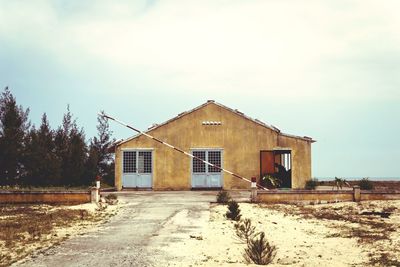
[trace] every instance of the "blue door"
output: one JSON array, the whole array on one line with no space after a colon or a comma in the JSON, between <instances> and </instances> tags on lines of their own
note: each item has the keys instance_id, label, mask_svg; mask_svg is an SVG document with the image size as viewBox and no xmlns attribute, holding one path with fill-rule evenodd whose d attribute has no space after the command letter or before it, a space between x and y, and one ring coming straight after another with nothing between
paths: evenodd
<instances>
[{"instance_id":1,"label":"blue door","mask_svg":"<svg viewBox=\"0 0 400 267\"><path fill-rule=\"evenodd\" d=\"M208 165L201 161L196 159L192 159L192 188L222 188L222 174L221 170L215 167ZM213 150L196 150L192 151L193 155L220 167L222 166L222 150L211 149Z\"/></svg>"},{"instance_id":2,"label":"blue door","mask_svg":"<svg viewBox=\"0 0 400 267\"><path fill-rule=\"evenodd\" d=\"M123 162L122 185L123 188L152 188L152 151L147 151L141 150L137 151L131 150L133 151L123 151Z\"/></svg>"}]
</instances>

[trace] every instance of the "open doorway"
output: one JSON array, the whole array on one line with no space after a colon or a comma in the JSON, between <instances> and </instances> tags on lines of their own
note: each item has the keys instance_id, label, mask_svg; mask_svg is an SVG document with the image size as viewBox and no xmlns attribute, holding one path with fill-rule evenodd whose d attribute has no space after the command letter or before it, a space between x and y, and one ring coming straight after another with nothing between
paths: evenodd
<instances>
[{"instance_id":1,"label":"open doorway","mask_svg":"<svg viewBox=\"0 0 400 267\"><path fill-rule=\"evenodd\" d=\"M265 177L263 176L269 175L275 178L279 179L281 188L292 188L292 174L291 176L292 171L291 150L286 148L284 149L264 150L260 151L260 177Z\"/></svg>"}]
</instances>

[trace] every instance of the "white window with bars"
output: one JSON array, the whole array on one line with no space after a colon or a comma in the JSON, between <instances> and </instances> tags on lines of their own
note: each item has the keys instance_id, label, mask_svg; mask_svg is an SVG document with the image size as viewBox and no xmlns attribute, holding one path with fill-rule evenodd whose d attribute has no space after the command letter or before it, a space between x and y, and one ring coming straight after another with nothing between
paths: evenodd
<instances>
[{"instance_id":1,"label":"white window with bars","mask_svg":"<svg viewBox=\"0 0 400 267\"><path fill-rule=\"evenodd\" d=\"M123 154L123 173L136 173L136 151L124 151Z\"/></svg>"},{"instance_id":2,"label":"white window with bars","mask_svg":"<svg viewBox=\"0 0 400 267\"><path fill-rule=\"evenodd\" d=\"M203 162L195 158L193 160L193 172L196 173L205 173L206 171L206 164ZM193 155L203 160L206 160L206 151L193 151Z\"/></svg>"},{"instance_id":3,"label":"white window with bars","mask_svg":"<svg viewBox=\"0 0 400 267\"><path fill-rule=\"evenodd\" d=\"M147 174L151 174L152 172L152 152L150 151L123 151L123 173L126 174L132 173Z\"/></svg>"},{"instance_id":4,"label":"white window with bars","mask_svg":"<svg viewBox=\"0 0 400 267\"><path fill-rule=\"evenodd\" d=\"M152 152L150 151L139 151L138 154L138 173L151 173L152 171Z\"/></svg>"},{"instance_id":5,"label":"white window with bars","mask_svg":"<svg viewBox=\"0 0 400 267\"><path fill-rule=\"evenodd\" d=\"M221 151L208 151L208 162L209 162L219 167L221 167ZM220 173L221 171L222 170L218 168L210 165L208 165L208 172L211 173Z\"/></svg>"},{"instance_id":6,"label":"white window with bars","mask_svg":"<svg viewBox=\"0 0 400 267\"><path fill-rule=\"evenodd\" d=\"M193 150L192 154L197 157L201 159L209 162L219 167L221 167L222 161L222 154L221 150ZM207 164L195 158L194 158L192 162L192 172L195 173L221 173L221 169Z\"/></svg>"}]
</instances>

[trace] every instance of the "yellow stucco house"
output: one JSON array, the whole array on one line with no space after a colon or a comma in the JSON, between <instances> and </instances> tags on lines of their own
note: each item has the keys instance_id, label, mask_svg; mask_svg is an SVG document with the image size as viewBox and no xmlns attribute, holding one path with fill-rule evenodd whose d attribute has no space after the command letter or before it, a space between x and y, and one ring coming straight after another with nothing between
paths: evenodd
<instances>
[{"instance_id":1,"label":"yellow stucco house","mask_svg":"<svg viewBox=\"0 0 400 267\"><path fill-rule=\"evenodd\" d=\"M311 143L316 142L312 138L296 136L283 133L278 129L259 120L250 118L238 110L234 110L210 99L205 103L189 111L181 113L177 116L161 124L150 127L146 133L209 162L247 178L256 177L258 183L265 174L281 177L282 187L291 188L303 188L307 180L311 180ZM250 189L250 184L218 169L191 158L147 137L141 133L128 139L118 142L115 147L115 184L118 190L130 188L150 188L154 190L183 190L213 188L236 189Z\"/></svg>"}]
</instances>

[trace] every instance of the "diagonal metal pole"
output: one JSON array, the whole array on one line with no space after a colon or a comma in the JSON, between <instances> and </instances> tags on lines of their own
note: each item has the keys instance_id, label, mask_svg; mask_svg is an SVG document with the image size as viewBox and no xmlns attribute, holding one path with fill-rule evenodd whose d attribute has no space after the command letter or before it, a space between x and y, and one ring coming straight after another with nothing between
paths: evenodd
<instances>
[{"instance_id":1,"label":"diagonal metal pole","mask_svg":"<svg viewBox=\"0 0 400 267\"><path fill-rule=\"evenodd\" d=\"M112 120L136 132L140 134L142 134L149 138L153 139L153 140L166 146L177 151L186 155L192 158L200 161L210 166L214 167L235 177L248 182L251 183L252 181L242 176L241 176L214 164L204 160L199 157L193 155L179 148L175 147L170 144L163 141L146 133L131 126L119 120L107 115L104 113L99 113L98 115L107 119ZM257 183L257 187L262 189L264 190L268 190L268 189L258 184Z\"/></svg>"}]
</instances>

